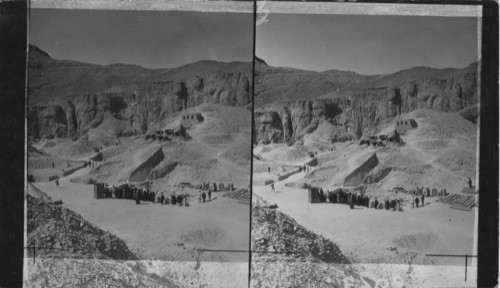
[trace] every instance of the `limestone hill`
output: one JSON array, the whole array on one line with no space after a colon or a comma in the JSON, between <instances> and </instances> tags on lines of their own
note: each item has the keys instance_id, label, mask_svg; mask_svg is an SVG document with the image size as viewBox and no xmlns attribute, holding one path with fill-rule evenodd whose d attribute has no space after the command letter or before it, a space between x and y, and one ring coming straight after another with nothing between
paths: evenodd
<instances>
[{"instance_id":1,"label":"limestone hill","mask_svg":"<svg viewBox=\"0 0 500 288\"><path fill-rule=\"evenodd\" d=\"M71 61L54 59L37 47L30 46L28 66L29 70L28 93L29 97L28 134L33 139L60 137L77 139L83 136L91 137L92 130L100 127L106 135L117 137L143 134L149 129L151 123L157 123L171 114L207 103L218 103L229 106L245 106L252 102L251 87L252 67L251 63L234 62L226 63L211 61L202 61L170 69L148 69L134 65L115 64L104 66Z\"/></svg>"},{"instance_id":2,"label":"limestone hill","mask_svg":"<svg viewBox=\"0 0 500 288\"><path fill-rule=\"evenodd\" d=\"M134 136L115 138L106 136L101 126L95 129L87 141L83 138L76 141L70 139L60 138L40 141L35 145L38 152L29 157L29 173L34 173L38 181L46 180L53 175L62 176L61 169L70 169L69 165L83 165L77 160L87 160L96 154L95 147L99 150L104 160L98 163L90 174L82 176L74 176L74 182L84 183L103 182L117 185L129 181L133 182L152 181L155 189L165 189L181 182L189 182L196 185L204 182L233 183L236 188L248 188L250 181L250 148L251 112L245 107L233 107L217 104L204 104L189 110L202 114L205 120L186 130L190 138L186 140L178 137L172 137L166 141L147 139L143 136ZM182 113L175 113L152 126L148 133L175 127L181 122ZM160 150L163 157L154 157ZM53 161L56 168L51 167ZM141 177L131 177L139 174Z\"/></svg>"},{"instance_id":3,"label":"limestone hill","mask_svg":"<svg viewBox=\"0 0 500 288\"><path fill-rule=\"evenodd\" d=\"M256 141L276 141L281 142L300 139L307 131L313 131L322 120L327 121L337 127L336 137L345 138L345 133L354 138L362 137L367 129L372 129L381 123L402 114L409 113L418 109L429 109L445 112L458 112L469 121L476 122L478 115L478 63L474 63L462 69L436 69L425 67L418 67L387 75L366 76L347 71L330 70L321 72L307 71L291 68L274 67L258 62L256 65L255 110L255 127Z\"/></svg>"}]
</instances>

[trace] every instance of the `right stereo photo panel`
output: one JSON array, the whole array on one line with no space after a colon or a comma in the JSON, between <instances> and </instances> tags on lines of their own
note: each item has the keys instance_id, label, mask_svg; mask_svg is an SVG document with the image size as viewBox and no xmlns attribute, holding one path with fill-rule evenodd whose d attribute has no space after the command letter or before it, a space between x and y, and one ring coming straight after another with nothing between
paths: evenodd
<instances>
[{"instance_id":1,"label":"right stereo photo panel","mask_svg":"<svg viewBox=\"0 0 500 288\"><path fill-rule=\"evenodd\" d=\"M256 28L251 239L251 287L472 287L476 284L478 186L478 133L480 93L481 10L456 6L461 13L450 15L436 8L433 12L410 15L387 9L382 13L332 13L305 3L287 3L286 11L274 2L258 4Z\"/></svg>"}]
</instances>

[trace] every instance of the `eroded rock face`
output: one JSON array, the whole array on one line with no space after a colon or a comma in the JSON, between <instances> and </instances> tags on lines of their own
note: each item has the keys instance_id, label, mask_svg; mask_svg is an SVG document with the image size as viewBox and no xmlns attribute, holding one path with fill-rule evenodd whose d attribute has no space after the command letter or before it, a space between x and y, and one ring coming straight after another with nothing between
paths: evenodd
<instances>
[{"instance_id":1,"label":"eroded rock face","mask_svg":"<svg viewBox=\"0 0 500 288\"><path fill-rule=\"evenodd\" d=\"M125 120L138 133L146 133L151 123L159 121L170 114L206 103L217 103L232 106L242 106L251 103L251 94L248 76L242 73L224 73L220 72L202 77L195 77L185 81L174 81L159 85L151 86L131 91L115 93L108 93L86 94L74 97L66 103L59 105L44 106L40 105L30 107L28 118L29 135L36 138L47 137L70 137L89 128L94 128L100 125L105 115L109 114L121 120Z\"/></svg>"},{"instance_id":2,"label":"eroded rock face","mask_svg":"<svg viewBox=\"0 0 500 288\"><path fill-rule=\"evenodd\" d=\"M255 129L256 141L286 139L292 137L299 137L314 130L314 126L320 119L324 119L348 132L356 138L360 138L366 129L375 127L381 122L401 114L410 112L417 109L431 109L446 112L457 112L478 103L476 73L466 73L456 78L442 79L431 79L415 83L409 82L395 87L360 89L353 91L347 91L340 97L333 99L300 100L293 102L285 102L273 105L274 111L267 108L256 109L259 116L255 118ZM266 115L273 115L273 121L269 122L269 117L263 117L260 111L266 109ZM475 122L474 113L469 113L469 120Z\"/></svg>"},{"instance_id":3,"label":"eroded rock face","mask_svg":"<svg viewBox=\"0 0 500 288\"><path fill-rule=\"evenodd\" d=\"M259 112L256 111L254 114L254 117L256 125L256 130L255 134L258 140L265 140L275 142L283 142L283 124L281 115L275 111L267 112L263 111Z\"/></svg>"},{"instance_id":4,"label":"eroded rock face","mask_svg":"<svg viewBox=\"0 0 500 288\"><path fill-rule=\"evenodd\" d=\"M64 110L61 106L55 105L51 105L49 106L44 106L30 107L28 114L28 133L36 137L37 136L46 135L53 139L54 136L61 137L67 137L67 122L66 115Z\"/></svg>"}]
</instances>

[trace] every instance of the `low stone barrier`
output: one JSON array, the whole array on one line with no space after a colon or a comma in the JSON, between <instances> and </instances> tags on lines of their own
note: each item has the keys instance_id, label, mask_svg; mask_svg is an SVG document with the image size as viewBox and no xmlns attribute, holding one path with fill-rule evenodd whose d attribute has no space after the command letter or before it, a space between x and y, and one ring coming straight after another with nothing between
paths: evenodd
<instances>
[{"instance_id":1,"label":"low stone barrier","mask_svg":"<svg viewBox=\"0 0 500 288\"><path fill-rule=\"evenodd\" d=\"M278 181L280 181L284 180L293 175L300 172L298 171L300 170L295 170L297 171L292 171L285 174L281 175L278 177Z\"/></svg>"},{"instance_id":2,"label":"low stone barrier","mask_svg":"<svg viewBox=\"0 0 500 288\"><path fill-rule=\"evenodd\" d=\"M77 171L85 167L85 166L83 163L82 165L75 167L69 170L63 171L63 177L72 174Z\"/></svg>"}]
</instances>

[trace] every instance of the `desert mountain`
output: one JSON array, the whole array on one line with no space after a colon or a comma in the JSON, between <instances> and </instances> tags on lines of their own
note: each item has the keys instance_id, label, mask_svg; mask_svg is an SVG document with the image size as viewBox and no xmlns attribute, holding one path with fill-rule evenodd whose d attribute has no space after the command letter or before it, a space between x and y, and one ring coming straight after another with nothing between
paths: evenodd
<instances>
[{"instance_id":1,"label":"desert mountain","mask_svg":"<svg viewBox=\"0 0 500 288\"><path fill-rule=\"evenodd\" d=\"M336 137L343 139L358 138L381 123L396 116L419 109L429 109L445 112L457 112L470 121L476 122L478 114L477 108L478 98L478 63L474 63L462 69L437 69L425 67L417 67L387 75L361 75L354 72L333 70L319 72L280 67L272 67L262 62L256 62L255 108L255 129L256 141L286 141L291 138L296 139L308 131L312 131L325 119L336 127L339 132Z\"/></svg>"},{"instance_id":2,"label":"desert mountain","mask_svg":"<svg viewBox=\"0 0 500 288\"><path fill-rule=\"evenodd\" d=\"M119 134L131 134L146 133L151 123L156 123L170 114L206 103L221 104L231 106L243 106L251 103L251 88L252 64L240 62L223 63L214 61L202 61L170 69L147 69L136 65L114 64L105 66L51 58L49 54L34 46L29 47L29 135L35 138L50 137L70 137L83 135L88 129L97 127L110 116L116 121L121 122L123 127Z\"/></svg>"}]
</instances>

